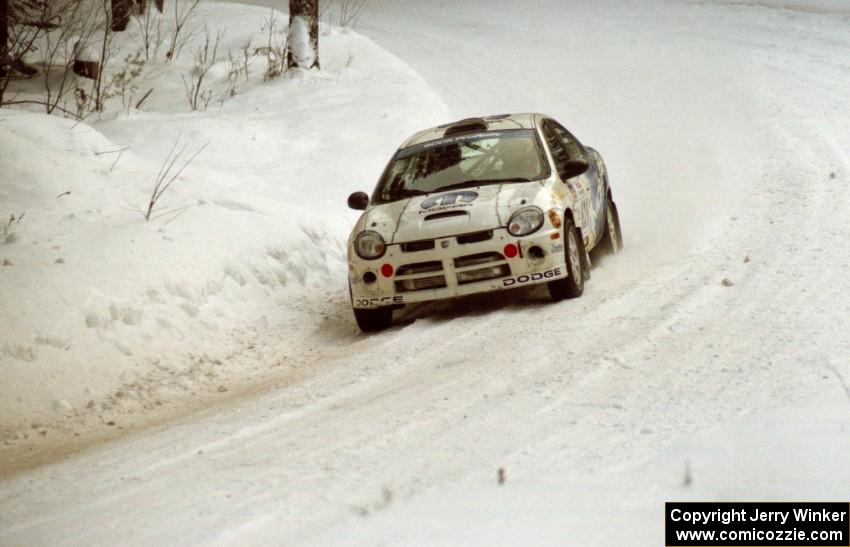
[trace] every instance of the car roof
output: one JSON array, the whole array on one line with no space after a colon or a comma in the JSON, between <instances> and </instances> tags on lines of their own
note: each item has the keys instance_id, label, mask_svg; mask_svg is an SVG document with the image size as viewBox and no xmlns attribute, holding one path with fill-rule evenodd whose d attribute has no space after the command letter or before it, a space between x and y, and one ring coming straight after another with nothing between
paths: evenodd
<instances>
[{"instance_id":1,"label":"car roof","mask_svg":"<svg viewBox=\"0 0 850 547\"><path fill-rule=\"evenodd\" d=\"M442 138L446 135L447 131L451 132L451 128L456 128L465 124L478 130L495 131L513 129L531 129L536 127L539 120L546 116L538 113L515 113L511 114L494 115L477 118L470 118L452 122L420 131L411 136L401 145L400 149L430 141Z\"/></svg>"}]
</instances>

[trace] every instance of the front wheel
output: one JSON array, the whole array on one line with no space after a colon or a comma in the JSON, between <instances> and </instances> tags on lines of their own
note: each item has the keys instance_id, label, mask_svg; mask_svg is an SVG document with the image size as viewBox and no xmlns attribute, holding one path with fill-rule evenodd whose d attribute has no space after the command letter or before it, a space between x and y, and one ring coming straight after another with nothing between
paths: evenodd
<instances>
[{"instance_id":1,"label":"front wheel","mask_svg":"<svg viewBox=\"0 0 850 547\"><path fill-rule=\"evenodd\" d=\"M356 321L360 329L364 332L375 332L383 330L390 326L392 322L392 313L393 311L391 307L383 307L375 309L361 309L353 308Z\"/></svg>"},{"instance_id":2,"label":"front wheel","mask_svg":"<svg viewBox=\"0 0 850 547\"><path fill-rule=\"evenodd\" d=\"M565 247L564 251L565 259L565 266L568 273L567 277L548 282L547 286L551 297L555 301L580 297L583 293L584 277L582 256L584 252L582 241L572 220L568 218L565 220L564 231Z\"/></svg>"},{"instance_id":3,"label":"front wheel","mask_svg":"<svg viewBox=\"0 0 850 547\"><path fill-rule=\"evenodd\" d=\"M610 198L606 200L606 219L605 234L600 246L606 254L618 254L623 248L623 242L618 211L615 203Z\"/></svg>"}]
</instances>

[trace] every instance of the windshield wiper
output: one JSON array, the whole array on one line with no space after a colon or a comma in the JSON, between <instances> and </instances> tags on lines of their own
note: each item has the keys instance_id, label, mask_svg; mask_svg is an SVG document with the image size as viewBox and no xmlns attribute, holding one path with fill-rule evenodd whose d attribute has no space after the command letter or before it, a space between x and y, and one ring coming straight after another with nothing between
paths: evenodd
<instances>
[{"instance_id":1,"label":"windshield wiper","mask_svg":"<svg viewBox=\"0 0 850 547\"><path fill-rule=\"evenodd\" d=\"M467 187L481 186L480 185L500 183L517 182L532 182L531 179L519 177L515 178L489 179L482 179L470 180L445 186L432 190L432 193L445 190Z\"/></svg>"}]
</instances>

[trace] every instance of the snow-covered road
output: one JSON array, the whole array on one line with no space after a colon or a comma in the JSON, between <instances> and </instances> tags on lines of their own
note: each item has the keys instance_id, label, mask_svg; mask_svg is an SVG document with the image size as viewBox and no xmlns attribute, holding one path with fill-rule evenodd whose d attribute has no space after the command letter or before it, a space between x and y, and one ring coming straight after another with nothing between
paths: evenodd
<instances>
[{"instance_id":1,"label":"snow-covered road","mask_svg":"<svg viewBox=\"0 0 850 547\"><path fill-rule=\"evenodd\" d=\"M119 440L57 463L0 482L0 544L343 543L369 513L455 485L491 481L500 466L516 481L582 476L597 477L638 466L694 433L732 424L740 417L779 408L807 408L818 400L844 397L850 378L850 151L850 63L850 11L835 2L728 3L724 2L621 2L374 0L359 30L409 64L437 90L456 117L513 111L544 111L557 118L606 157L627 240L624 254L601 260L582 299L551 305L544 291L528 290L430 305L409 311L396 327L374 336L353 335L345 299L337 299L307 343L296 374L280 378L229 403ZM270 356L288 346L287 334L268 330L251 342ZM770 496L769 484L751 484L740 495L753 498ZM647 523L649 538L661 533L655 521Z\"/></svg>"}]
</instances>

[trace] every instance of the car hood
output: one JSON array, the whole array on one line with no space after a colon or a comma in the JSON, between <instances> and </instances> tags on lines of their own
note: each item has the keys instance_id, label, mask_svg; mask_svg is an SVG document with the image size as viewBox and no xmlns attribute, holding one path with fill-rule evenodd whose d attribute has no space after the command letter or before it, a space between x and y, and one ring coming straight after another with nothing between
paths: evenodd
<instances>
[{"instance_id":1,"label":"car hood","mask_svg":"<svg viewBox=\"0 0 850 547\"><path fill-rule=\"evenodd\" d=\"M362 225L358 228L378 231L389 244L426 239L432 239L496 228L505 226L512 213L523 206L536 204L544 208L551 199L546 199L544 203L539 203L542 194L548 195L544 181L498 184L438 192L374 206L362 217Z\"/></svg>"}]
</instances>

